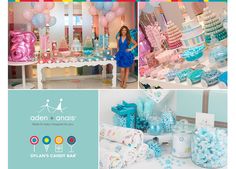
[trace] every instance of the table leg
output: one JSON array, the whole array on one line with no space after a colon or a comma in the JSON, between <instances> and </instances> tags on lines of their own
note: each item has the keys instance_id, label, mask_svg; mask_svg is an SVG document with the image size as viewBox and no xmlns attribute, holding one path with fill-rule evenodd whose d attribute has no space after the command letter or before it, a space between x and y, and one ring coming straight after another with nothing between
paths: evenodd
<instances>
[{"instance_id":1,"label":"table leg","mask_svg":"<svg viewBox=\"0 0 236 169\"><path fill-rule=\"evenodd\" d=\"M102 78L105 79L106 77L107 72L106 71L106 65L103 65L102 68Z\"/></svg>"},{"instance_id":2,"label":"table leg","mask_svg":"<svg viewBox=\"0 0 236 169\"><path fill-rule=\"evenodd\" d=\"M117 68L116 63L112 64L113 67L112 72L113 77L112 78L112 87L115 88L116 87L117 77Z\"/></svg>"},{"instance_id":3,"label":"table leg","mask_svg":"<svg viewBox=\"0 0 236 169\"><path fill-rule=\"evenodd\" d=\"M22 69L22 84L24 90L26 87L26 83L25 70L25 66L23 64Z\"/></svg>"},{"instance_id":4,"label":"table leg","mask_svg":"<svg viewBox=\"0 0 236 169\"><path fill-rule=\"evenodd\" d=\"M41 67L37 66L37 79L38 85L38 89L43 89L42 78L42 71Z\"/></svg>"}]
</instances>

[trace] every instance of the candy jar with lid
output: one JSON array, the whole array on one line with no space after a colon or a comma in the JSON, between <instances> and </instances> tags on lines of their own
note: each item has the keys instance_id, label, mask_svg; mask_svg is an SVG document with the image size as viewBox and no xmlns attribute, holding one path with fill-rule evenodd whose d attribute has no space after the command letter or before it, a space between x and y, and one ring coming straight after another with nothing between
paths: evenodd
<instances>
[{"instance_id":1,"label":"candy jar with lid","mask_svg":"<svg viewBox=\"0 0 236 169\"><path fill-rule=\"evenodd\" d=\"M192 135L194 128L194 126L189 124L187 120L183 119L178 122L177 123L173 128L173 132L172 137L173 137L172 146L172 155L179 158L187 158L191 157L191 141Z\"/></svg>"}]
</instances>

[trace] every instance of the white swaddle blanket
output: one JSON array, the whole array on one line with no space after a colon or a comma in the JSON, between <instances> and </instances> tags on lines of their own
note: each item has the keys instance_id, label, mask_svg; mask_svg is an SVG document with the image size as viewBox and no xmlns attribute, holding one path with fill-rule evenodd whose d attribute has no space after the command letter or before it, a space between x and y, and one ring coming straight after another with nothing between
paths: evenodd
<instances>
[{"instance_id":1,"label":"white swaddle blanket","mask_svg":"<svg viewBox=\"0 0 236 169\"><path fill-rule=\"evenodd\" d=\"M126 145L115 142L110 141L105 139L102 139L100 142L100 147L104 149L106 149L110 151L118 153L121 157L123 163L122 167L127 166L134 163L136 160L137 154L137 150L134 148L127 146Z\"/></svg>"},{"instance_id":2,"label":"white swaddle blanket","mask_svg":"<svg viewBox=\"0 0 236 169\"><path fill-rule=\"evenodd\" d=\"M121 169L123 164L122 161L121 157L118 153L112 152L108 150L101 147L100 148L100 161L99 163L100 169Z\"/></svg>"},{"instance_id":3,"label":"white swaddle blanket","mask_svg":"<svg viewBox=\"0 0 236 169\"><path fill-rule=\"evenodd\" d=\"M155 157L154 151L150 149L148 145L144 143L143 144L139 149L137 153L136 162L139 162L145 160L150 159Z\"/></svg>"},{"instance_id":4,"label":"white swaddle blanket","mask_svg":"<svg viewBox=\"0 0 236 169\"><path fill-rule=\"evenodd\" d=\"M139 130L128 128L126 128L115 126L110 125L106 124L102 124L100 128L100 137L104 138L108 140L112 141L129 146L130 147L138 149L142 146L143 142L143 132Z\"/></svg>"}]
</instances>

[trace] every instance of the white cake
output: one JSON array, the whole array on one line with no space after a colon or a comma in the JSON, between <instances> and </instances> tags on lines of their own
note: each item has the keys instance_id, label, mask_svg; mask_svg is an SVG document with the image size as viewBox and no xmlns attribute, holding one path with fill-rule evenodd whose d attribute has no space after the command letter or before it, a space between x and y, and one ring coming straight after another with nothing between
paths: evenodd
<instances>
[{"instance_id":1,"label":"white cake","mask_svg":"<svg viewBox=\"0 0 236 169\"><path fill-rule=\"evenodd\" d=\"M201 25L196 21L187 17L185 22L183 23L182 24L183 29L182 32L182 37L181 39L183 44L183 48L189 48L197 46L203 44L205 42L204 33L204 32Z\"/></svg>"}]
</instances>

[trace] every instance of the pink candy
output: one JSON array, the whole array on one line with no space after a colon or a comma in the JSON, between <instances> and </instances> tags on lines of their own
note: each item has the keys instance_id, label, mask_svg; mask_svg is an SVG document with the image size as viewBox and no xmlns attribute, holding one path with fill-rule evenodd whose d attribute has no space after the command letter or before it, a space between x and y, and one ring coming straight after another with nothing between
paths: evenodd
<instances>
[{"instance_id":1,"label":"pink candy","mask_svg":"<svg viewBox=\"0 0 236 169\"><path fill-rule=\"evenodd\" d=\"M32 61L34 57L35 48L34 48L36 40L36 39L35 35L31 32L22 32L12 31L10 32L11 42L9 58L8 57L9 61L18 62L25 62Z\"/></svg>"}]
</instances>

